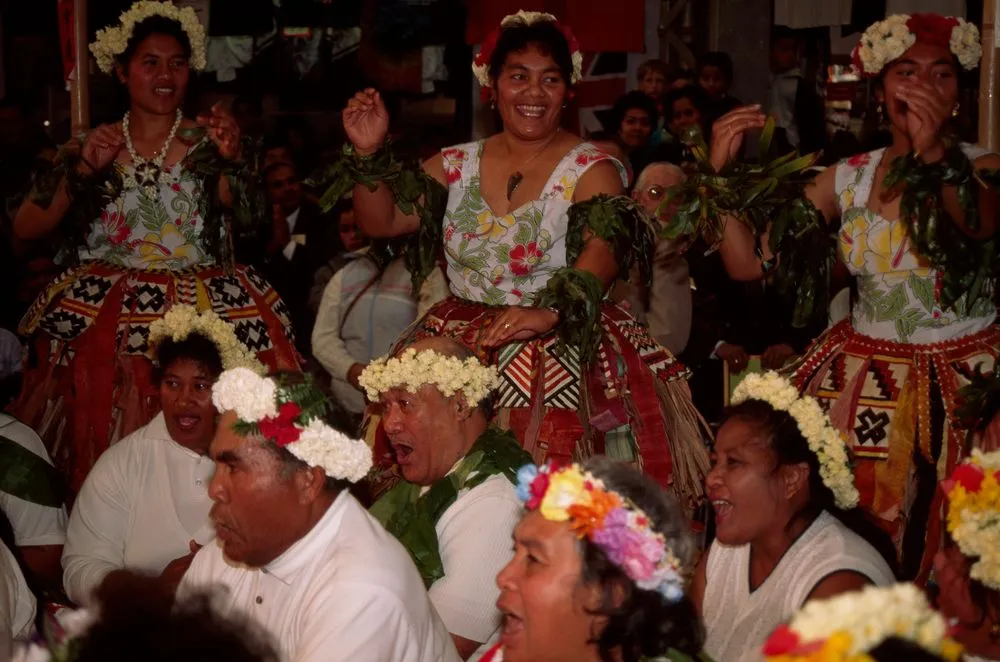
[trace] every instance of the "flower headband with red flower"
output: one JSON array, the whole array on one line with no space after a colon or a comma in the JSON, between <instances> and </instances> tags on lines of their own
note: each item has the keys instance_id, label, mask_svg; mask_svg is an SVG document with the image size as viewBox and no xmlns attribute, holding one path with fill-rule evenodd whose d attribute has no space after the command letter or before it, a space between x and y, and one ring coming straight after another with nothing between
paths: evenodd
<instances>
[{"instance_id":1,"label":"flower headband with red flower","mask_svg":"<svg viewBox=\"0 0 1000 662\"><path fill-rule=\"evenodd\" d=\"M232 429L242 436L260 436L287 450L309 466L322 468L326 475L334 479L357 482L366 476L372 465L372 452L364 441L349 438L326 424L322 419L329 409L329 401L307 375L303 381L293 383L283 375L275 379L260 376L247 368L236 368L222 373L213 387L212 400L219 412L234 411L238 419Z\"/></svg>"},{"instance_id":2,"label":"flower headband with red flower","mask_svg":"<svg viewBox=\"0 0 1000 662\"><path fill-rule=\"evenodd\" d=\"M579 538L585 538L602 550L610 561L617 566L643 590L656 591L670 603L680 602L684 595L684 582L681 563L673 553L662 534L653 529L650 518L630 501L605 487L602 481L576 464L561 468L528 464L517 472L517 494L527 510L537 510L545 519L555 522L567 522Z\"/></svg>"},{"instance_id":3,"label":"flower headband with red flower","mask_svg":"<svg viewBox=\"0 0 1000 662\"><path fill-rule=\"evenodd\" d=\"M965 70L972 70L978 65L982 52L978 27L960 18L927 13L893 15L870 26L864 33L852 53L854 63L866 78L876 76L890 63L899 58L917 42L948 48Z\"/></svg>"},{"instance_id":4,"label":"flower headband with red flower","mask_svg":"<svg viewBox=\"0 0 1000 662\"><path fill-rule=\"evenodd\" d=\"M570 84L575 84L582 79L583 58L579 43L569 27L561 22L552 14L541 12L527 12L522 10L514 14L507 15L500 24L484 41L479 52L474 59L472 70L482 88L481 93L484 98L489 95L490 82L489 69L490 62L500 37L506 28L529 26L539 22L552 22L563 35L568 43L573 67Z\"/></svg>"},{"instance_id":5,"label":"flower headband with red flower","mask_svg":"<svg viewBox=\"0 0 1000 662\"><path fill-rule=\"evenodd\" d=\"M985 453L976 448L970 457L957 467L949 478L942 482L942 488L948 499L947 529L963 554L971 559L976 559L970 566L970 576L993 590L1000 590L1000 451Z\"/></svg>"}]
</instances>

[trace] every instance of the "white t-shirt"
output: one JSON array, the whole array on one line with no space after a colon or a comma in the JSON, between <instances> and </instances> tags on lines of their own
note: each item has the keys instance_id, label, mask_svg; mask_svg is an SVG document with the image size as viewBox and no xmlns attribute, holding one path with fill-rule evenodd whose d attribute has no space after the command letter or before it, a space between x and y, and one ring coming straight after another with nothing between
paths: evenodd
<instances>
[{"instance_id":1,"label":"white t-shirt","mask_svg":"<svg viewBox=\"0 0 1000 662\"><path fill-rule=\"evenodd\" d=\"M178 590L181 595L218 586L229 590L214 603L229 615L244 614L268 631L277 643L283 662L457 662L459 658L449 633L432 606L420 576L405 549L347 492L341 492L318 523L278 558L263 568L249 568L226 561L220 545L205 546L196 556Z\"/></svg>"},{"instance_id":2,"label":"white t-shirt","mask_svg":"<svg viewBox=\"0 0 1000 662\"><path fill-rule=\"evenodd\" d=\"M173 560L189 554L191 539L202 545L214 540L214 531L208 518L211 503L207 489L215 468L212 460L174 442L167 431L164 417L161 412L148 424L109 448L98 460L81 489L71 514L63 556L64 584L68 596L77 603L86 604L91 593L111 571L127 568L158 575Z\"/></svg>"},{"instance_id":3,"label":"white t-shirt","mask_svg":"<svg viewBox=\"0 0 1000 662\"><path fill-rule=\"evenodd\" d=\"M501 623L501 614L496 607L499 591L495 577L512 558L512 533L523 512L514 487L506 477L499 474L490 477L473 489L461 492L456 500L439 518L435 527L445 575L429 588L431 600L449 632L467 639L484 643L469 660L476 660L492 646L498 636Z\"/></svg>"},{"instance_id":4,"label":"white t-shirt","mask_svg":"<svg viewBox=\"0 0 1000 662\"><path fill-rule=\"evenodd\" d=\"M67 515L64 507L55 508L32 503L0 491L0 508L9 520L15 537L15 542L18 547L63 545L66 537ZM43 442L34 430L8 415L0 413L0 435L7 438L52 464Z\"/></svg>"},{"instance_id":5,"label":"white t-shirt","mask_svg":"<svg viewBox=\"0 0 1000 662\"><path fill-rule=\"evenodd\" d=\"M35 598L31 593L16 561L9 549L0 541L0 660L7 660L11 656L13 640L26 639L32 635L36 608Z\"/></svg>"},{"instance_id":6,"label":"white t-shirt","mask_svg":"<svg viewBox=\"0 0 1000 662\"><path fill-rule=\"evenodd\" d=\"M749 585L750 545L728 546L715 542L710 548L706 571L706 586L702 615L706 630L705 652L713 659L728 662L756 662L762 660L761 648L775 628L790 619L802 606L815 587L829 575L842 571L852 571L865 576L879 587L894 584L892 572L883 558L872 546L825 510L792 545L766 580L751 593Z\"/></svg>"}]
</instances>

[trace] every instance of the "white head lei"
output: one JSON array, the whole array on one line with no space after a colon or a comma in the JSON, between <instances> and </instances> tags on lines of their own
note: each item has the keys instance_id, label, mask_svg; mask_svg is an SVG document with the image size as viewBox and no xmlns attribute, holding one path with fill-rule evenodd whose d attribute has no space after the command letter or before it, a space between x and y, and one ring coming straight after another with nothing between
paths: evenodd
<instances>
[{"instance_id":1,"label":"white head lei","mask_svg":"<svg viewBox=\"0 0 1000 662\"><path fill-rule=\"evenodd\" d=\"M204 70L206 66L206 32L191 7L179 8L168 1L140 0L120 15L120 25L107 27L97 32L96 39L89 47L95 57L99 68L105 73L112 73L116 59L125 51L132 36L135 25L153 16L160 16L177 21L189 38L191 49L190 66L196 70Z\"/></svg>"},{"instance_id":2,"label":"white head lei","mask_svg":"<svg viewBox=\"0 0 1000 662\"><path fill-rule=\"evenodd\" d=\"M490 86L489 63L504 28L519 26L529 26L541 22L551 22L557 27L567 40L571 56L572 68L570 84L575 84L582 79L583 56L579 44L569 27L563 24L553 14L542 12L530 12L521 10L516 13L505 16L499 27L492 32L484 42L472 65L472 70L477 80L484 90Z\"/></svg>"},{"instance_id":3,"label":"white head lei","mask_svg":"<svg viewBox=\"0 0 1000 662\"><path fill-rule=\"evenodd\" d=\"M855 63L865 76L876 76L890 63L901 57L909 48L919 41L948 47L964 69L971 70L978 66L982 53L979 30L975 25L961 18L919 13L914 15L902 14L892 15L871 25L866 29L852 53Z\"/></svg>"},{"instance_id":4,"label":"white head lei","mask_svg":"<svg viewBox=\"0 0 1000 662\"><path fill-rule=\"evenodd\" d=\"M372 452L364 441L350 438L324 423L322 416L326 413L329 403L325 396L307 379L299 383L292 383L261 376L245 368L237 368L223 373L213 387L212 400L218 411L234 411L239 419L234 426L236 432L245 436L260 436L286 449L309 466L322 468L327 476L336 480L361 481L372 467Z\"/></svg>"},{"instance_id":5,"label":"white head lei","mask_svg":"<svg viewBox=\"0 0 1000 662\"><path fill-rule=\"evenodd\" d=\"M239 367L247 368L259 374L265 374L266 368L256 357L235 335L233 327L211 310L206 310L199 313L194 307L187 305L175 305L161 318L150 324L149 345L151 350L165 338L170 338L176 342L182 341L192 333L198 333L210 339L216 346L219 352L223 369L228 370Z\"/></svg>"},{"instance_id":6,"label":"white head lei","mask_svg":"<svg viewBox=\"0 0 1000 662\"><path fill-rule=\"evenodd\" d=\"M377 401L381 394L393 388L402 388L415 394L424 384L433 384L446 398L462 390L469 406L477 406L501 382L495 366L484 366L474 356L464 360L451 356L447 356L431 350L418 351L410 347L396 357L383 357L371 362L359 377L359 383L365 390L370 401Z\"/></svg>"},{"instance_id":7,"label":"white head lei","mask_svg":"<svg viewBox=\"0 0 1000 662\"><path fill-rule=\"evenodd\" d=\"M748 400L758 400L766 403L777 410L786 412L794 419L800 432L818 459L822 482L832 491L837 508L849 510L859 503L859 494L855 486L845 442L815 399L808 396L801 396L795 386L775 372L771 371L762 375L754 374L748 375L737 387L732 398L733 404L739 404Z\"/></svg>"}]
</instances>

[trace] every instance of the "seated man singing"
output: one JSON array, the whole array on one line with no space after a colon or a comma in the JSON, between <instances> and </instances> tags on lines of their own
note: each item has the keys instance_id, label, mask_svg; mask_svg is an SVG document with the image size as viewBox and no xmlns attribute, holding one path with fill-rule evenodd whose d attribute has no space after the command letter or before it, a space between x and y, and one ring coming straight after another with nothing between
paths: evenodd
<instances>
[{"instance_id":1,"label":"seated man singing","mask_svg":"<svg viewBox=\"0 0 1000 662\"><path fill-rule=\"evenodd\" d=\"M362 660L405 662L458 662L454 645L432 605L406 550L374 520L345 488L364 477L372 466L371 451L363 442L347 438L322 422L329 403L320 391L299 376L260 377L247 369L224 372L213 389L213 401L222 415L210 451L217 467L209 489L218 545L205 546L195 558L181 585L180 594L218 584L229 590L221 605L230 611L243 611L273 636L284 662L356 662Z\"/></svg>"},{"instance_id":2,"label":"seated man singing","mask_svg":"<svg viewBox=\"0 0 1000 662\"><path fill-rule=\"evenodd\" d=\"M495 367L482 365L468 349L444 338L430 338L416 343L391 358L374 361L358 379L371 400L381 404L383 425L404 478L373 505L371 512L408 549L422 575L434 606L449 630L462 659L478 659L497 637L502 617L495 604L499 594L494 578L512 557L511 535L521 513L514 485L518 468L531 461L512 433L488 427L490 394L499 380Z\"/></svg>"}]
</instances>

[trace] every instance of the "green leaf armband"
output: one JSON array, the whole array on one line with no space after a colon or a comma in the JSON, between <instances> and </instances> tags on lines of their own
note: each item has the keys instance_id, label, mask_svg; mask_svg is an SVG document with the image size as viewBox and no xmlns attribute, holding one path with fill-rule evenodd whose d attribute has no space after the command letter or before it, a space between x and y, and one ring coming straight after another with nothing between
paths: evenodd
<instances>
[{"instance_id":1,"label":"green leaf armband","mask_svg":"<svg viewBox=\"0 0 1000 662\"><path fill-rule=\"evenodd\" d=\"M643 279L648 284L651 274L651 261L655 250L656 230L651 221L632 199L626 196L613 196L601 194L590 199L573 204L568 210L567 249L567 260L569 264L574 264L585 247L584 230L588 230L595 236L609 243L619 264L619 277L627 279L631 265L638 262Z\"/></svg>"},{"instance_id":2,"label":"green leaf armband","mask_svg":"<svg viewBox=\"0 0 1000 662\"><path fill-rule=\"evenodd\" d=\"M556 328L559 339L559 351L565 351L568 346L578 348L582 364L588 364L594 359L602 333L601 324L601 304L604 294L605 286L597 276L587 271L566 267L555 271L545 287L536 294L535 306L541 308L552 308L559 311L559 322Z\"/></svg>"}]
</instances>

